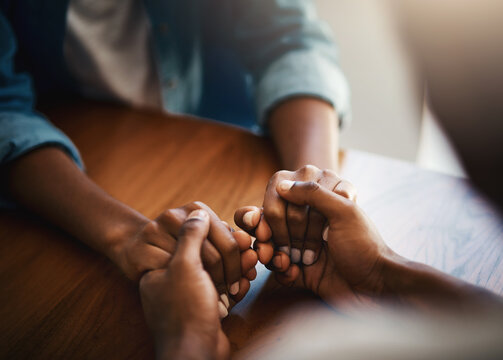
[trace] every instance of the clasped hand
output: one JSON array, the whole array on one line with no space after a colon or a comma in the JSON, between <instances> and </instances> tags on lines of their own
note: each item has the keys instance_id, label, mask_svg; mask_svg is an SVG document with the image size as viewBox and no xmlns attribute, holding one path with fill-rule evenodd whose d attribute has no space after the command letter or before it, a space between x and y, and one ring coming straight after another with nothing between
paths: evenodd
<instances>
[{"instance_id":1,"label":"clasped hand","mask_svg":"<svg viewBox=\"0 0 503 360\"><path fill-rule=\"evenodd\" d=\"M352 184L342 179L332 171L319 169L313 166L306 166L294 172L280 171L272 177L267 187L262 209L255 207L246 207L236 210L235 221L238 226L252 235L256 236L254 247L258 254L259 261L275 273L276 279L284 285L301 287L312 291L330 304L339 306L345 303L359 301L382 291L381 267L384 259L395 256L393 252L385 245L372 222L355 203L356 191Z\"/></svg>"},{"instance_id":2,"label":"clasped hand","mask_svg":"<svg viewBox=\"0 0 503 360\"><path fill-rule=\"evenodd\" d=\"M383 291L382 264L395 254L384 244L375 227L355 203L356 193L353 186L332 172L307 166L295 172L280 171L273 176L267 187L263 207L246 207L236 210L235 223L249 234L242 231L233 232L204 204L195 204L169 211L145 227L132 241L151 245L172 255L163 254L151 268L141 268L136 270L147 271L140 281L140 292L147 322L154 334L159 357L225 357L228 353L228 342L221 329L219 318L228 313L222 309L223 297L228 291L234 301L239 301L249 289L249 283L256 275L254 267L258 259L274 272L279 283L309 289L332 305L340 305L342 301L360 299ZM230 255L220 257L221 269L216 271L207 257L216 252ZM250 235L257 237L254 246L258 255L249 248L251 243ZM153 255L161 250L149 249ZM239 289L232 288L239 280Z\"/></svg>"},{"instance_id":3,"label":"clasped hand","mask_svg":"<svg viewBox=\"0 0 503 360\"><path fill-rule=\"evenodd\" d=\"M155 219L144 224L135 234L122 240L111 252L110 257L129 278L134 281L139 281L142 275L150 271L167 268L174 255L180 230L191 212L202 209L208 214L210 224L207 238L203 241L201 249L202 263L212 280L220 299L221 304L219 308L220 316L225 317L230 307L244 297L250 288L250 281L255 279L256 275L255 266L257 262L257 255L251 248L251 237L243 231L232 231L228 224L220 220L216 214L207 206L200 202L194 202L178 208L166 210Z\"/></svg>"}]
</instances>

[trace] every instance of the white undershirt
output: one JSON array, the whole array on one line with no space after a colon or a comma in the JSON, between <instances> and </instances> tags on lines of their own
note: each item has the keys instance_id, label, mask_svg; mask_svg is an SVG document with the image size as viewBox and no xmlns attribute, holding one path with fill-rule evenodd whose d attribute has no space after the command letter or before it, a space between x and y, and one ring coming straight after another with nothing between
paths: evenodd
<instances>
[{"instance_id":1,"label":"white undershirt","mask_svg":"<svg viewBox=\"0 0 503 360\"><path fill-rule=\"evenodd\" d=\"M142 1L138 0L70 0L67 21L67 28L64 47L65 57L71 73L77 79L82 93L87 96L103 99L109 99L126 103L135 106L158 108L162 107L159 81L154 60L151 41L150 26Z\"/></svg>"}]
</instances>

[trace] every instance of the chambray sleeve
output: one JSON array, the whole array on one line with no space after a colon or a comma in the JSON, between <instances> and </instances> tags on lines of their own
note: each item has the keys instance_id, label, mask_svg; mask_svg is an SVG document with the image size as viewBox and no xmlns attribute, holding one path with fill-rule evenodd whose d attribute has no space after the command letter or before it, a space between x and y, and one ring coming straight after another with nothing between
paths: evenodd
<instances>
[{"instance_id":1,"label":"chambray sleeve","mask_svg":"<svg viewBox=\"0 0 503 360\"><path fill-rule=\"evenodd\" d=\"M280 102L288 98L301 95L307 95L320 98L330 103L337 111L343 127L350 123L350 91L346 80L337 63L337 50L329 27L317 17L315 6L311 0L228 0L228 9L218 9L229 17L221 23L231 27L223 31L231 36L230 42L242 64L252 76L259 122L263 124L270 109Z\"/></svg>"},{"instance_id":2,"label":"chambray sleeve","mask_svg":"<svg viewBox=\"0 0 503 360\"><path fill-rule=\"evenodd\" d=\"M0 166L12 161L25 153L40 147L50 145L59 147L71 157L81 169L83 165L79 153L75 146L65 135L42 116L33 110L34 97L30 78L25 74L16 73L14 69L13 60L16 50L16 41L12 30L5 16L0 11Z\"/></svg>"}]
</instances>

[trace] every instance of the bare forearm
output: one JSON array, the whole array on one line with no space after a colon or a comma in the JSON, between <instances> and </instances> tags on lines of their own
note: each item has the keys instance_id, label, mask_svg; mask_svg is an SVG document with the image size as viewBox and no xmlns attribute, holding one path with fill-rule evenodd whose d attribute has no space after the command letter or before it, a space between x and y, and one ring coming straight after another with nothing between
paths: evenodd
<instances>
[{"instance_id":1,"label":"bare forearm","mask_svg":"<svg viewBox=\"0 0 503 360\"><path fill-rule=\"evenodd\" d=\"M268 125L280 156L283 168L287 170L296 170L304 165L311 164L323 169L337 170L338 158L338 118L335 110L327 103L316 98L301 97L288 100L280 104L272 112L269 118Z\"/></svg>"},{"instance_id":2,"label":"bare forearm","mask_svg":"<svg viewBox=\"0 0 503 360\"><path fill-rule=\"evenodd\" d=\"M429 266L399 258L389 262L383 267L383 287L380 292L383 297L397 300L400 304L409 305L417 308L429 310L439 308L449 308L455 310L459 310L468 308L481 307L488 305L493 306L499 306L503 305L501 299L496 295L482 288L467 283L463 281L441 272Z\"/></svg>"},{"instance_id":3,"label":"bare forearm","mask_svg":"<svg viewBox=\"0 0 503 360\"><path fill-rule=\"evenodd\" d=\"M203 341L200 336L187 334L182 332L173 340L166 337L160 339L156 339L156 359L159 360L177 359L196 360L208 360L217 359L215 345L209 346Z\"/></svg>"},{"instance_id":4,"label":"bare forearm","mask_svg":"<svg viewBox=\"0 0 503 360\"><path fill-rule=\"evenodd\" d=\"M6 169L7 188L10 196L23 206L65 230L96 250L110 256L110 250L116 242L149 220L137 212L111 197L94 183L82 172L76 166L66 154L56 147L46 147L31 152L18 159Z\"/></svg>"}]
</instances>

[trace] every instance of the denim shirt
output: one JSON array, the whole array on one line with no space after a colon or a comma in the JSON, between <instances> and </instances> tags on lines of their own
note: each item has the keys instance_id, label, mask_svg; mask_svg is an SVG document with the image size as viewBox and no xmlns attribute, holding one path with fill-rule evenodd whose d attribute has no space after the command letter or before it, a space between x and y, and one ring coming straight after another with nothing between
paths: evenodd
<instances>
[{"instance_id":1,"label":"denim shirt","mask_svg":"<svg viewBox=\"0 0 503 360\"><path fill-rule=\"evenodd\" d=\"M343 125L349 121L349 92L345 78L337 65L337 52L328 27L317 18L313 4L307 0L143 0L151 25L156 62L161 86L163 107L170 112L187 113L211 118L259 131L265 123L269 110L279 102L292 96L307 95L317 97L334 105ZM82 169L83 165L77 149L66 136L35 110L35 92L39 95L69 93L77 88L68 71L63 54L63 47L66 25L66 16L69 0L0 0L0 166L31 150L46 145L60 146Z\"/></svg>"}]
</instances>

